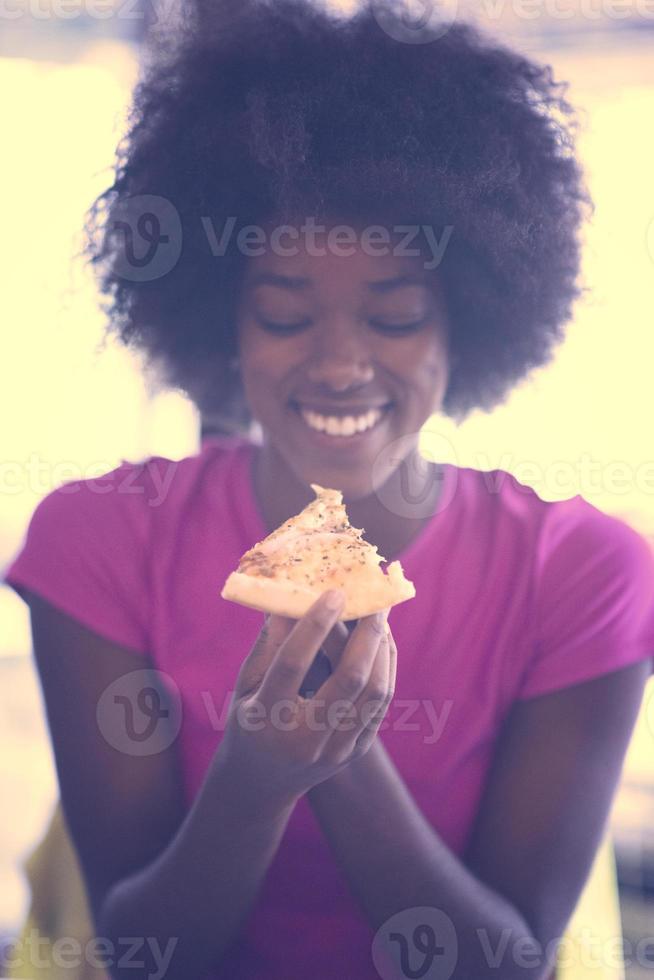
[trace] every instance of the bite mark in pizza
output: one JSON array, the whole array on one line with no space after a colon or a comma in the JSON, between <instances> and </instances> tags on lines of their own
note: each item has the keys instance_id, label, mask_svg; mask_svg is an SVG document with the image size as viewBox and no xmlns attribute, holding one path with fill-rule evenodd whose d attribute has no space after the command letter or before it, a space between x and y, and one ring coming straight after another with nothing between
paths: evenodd
<instances>
[{"instance_id":1,"label":"bite mark in pizza","mask_svg":"<svg viewBox=\"0 0 654 980\"><path fill-rule=\"evenodd\" d=\"M324 591L334 588L342 588L346 597L345 605L338 618L343 621L358 619L415 597L415 587L405 576L399 561L390 562L385 572L381 566L385 560L374 546L363 539L363 530L351 527L340 491L310 484L316 496L298 515L291 518L243 554L237 569L229 575L221 592L223 598L262 611L300 619Z\"/></svg>"}]
</instances>

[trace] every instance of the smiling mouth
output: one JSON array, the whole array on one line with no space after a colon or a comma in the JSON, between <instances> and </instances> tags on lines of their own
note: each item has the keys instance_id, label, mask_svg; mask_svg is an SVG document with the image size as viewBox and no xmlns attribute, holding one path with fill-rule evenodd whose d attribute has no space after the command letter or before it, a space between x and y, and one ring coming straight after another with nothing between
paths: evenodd
<instances>
[{"instance_id":1,"label":"smiling mouth","mask_svg":"<svg viewBox=\"0 0 654 980\"><path fill-rule=\"evenodd\" d=\"M302 423L304 428L322 441L345 444L360 440L378 428L388 415L393 405L389 403L378 408L372 408L357 415L338 416L334 415L324 415L302 406L296 402L290 402L291 407Z\"/></svg>"}]
</instances>

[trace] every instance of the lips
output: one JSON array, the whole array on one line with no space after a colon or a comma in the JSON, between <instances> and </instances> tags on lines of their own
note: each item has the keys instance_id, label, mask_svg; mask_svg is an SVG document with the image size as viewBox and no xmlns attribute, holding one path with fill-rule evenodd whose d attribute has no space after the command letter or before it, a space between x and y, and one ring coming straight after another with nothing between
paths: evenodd
<instances>
[{"instance_id":1,"label":"lips","mask_svg":"<svg viewBox=\"0 0 654 980\"><path fill-rule=\"evenodd\" d=\"M392 405L391 401L377 402L368 402L364 403L343 405L342 403L331 405L321 402L291 400L290 405L297 410L301 408L327 417L331 416L340 417L352 416L356 418L366 414L372 410L378 410L382 411Z\"/></svg>"},{"instance_id":2,"label":"lips","mask_svg":"<svg viewBox=\"0 0 654 980\"><path fill-rule=\"evenodd\" d=\"M351 434L333 434L313 428L303 417L304 405L288 403L293 415L297 420L305 437L309 439L313 444L321 447L328 451L335 450L341 452L354 451L370 439L375 437L378 431L385 423L389 416L393 403L387 403L382 409L376 408L377 412L381 411L381 416L373 426L362 431ZM358 407L357 412L363 414L367 413ZM353 414L349 410L347 414Z\"/></svg>"}]
</instances>

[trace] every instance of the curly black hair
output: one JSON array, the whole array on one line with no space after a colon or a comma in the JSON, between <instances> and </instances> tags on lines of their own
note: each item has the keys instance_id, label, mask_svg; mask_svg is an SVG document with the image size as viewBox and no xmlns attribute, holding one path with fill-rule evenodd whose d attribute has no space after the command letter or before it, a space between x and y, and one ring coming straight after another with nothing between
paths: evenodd
<instances>
[{"instance_id":1,"label":"curly black hair","mask_svg":"<svg viewBox=\"0 0 654 980\"><path fill-rule=\"evenodd\" d=\"M174 39L161 37L151 51L133 95L128 131L117 150L113 184L96 200L87 214L84 251L98 277L108 319L105 338L112 334L158 369L166 385L186 391L203 413L227 415L240 430L252 422L239 379L226 365L237 350L235 311L246 258L235 249L216 256L207 243L207 217L218 234L230 217L238 228L290 215L350 216L358 221L412 223L453 230L438 275L449 313L453 367L442 409L459 421L473 409L491 410L532 369L548 362L579 293L579 227L590 203L574 150L574 114L550 68L537 64L462 23L454 23L430 43L402 43L388 30L389 18L402 16L401 2L372 0L346 18L306 0L241 0L236 6L213 4L214 15L188 21ZM153 278L125 273L125 217L136 200L140 208L144 195L165 199L177 214L183 247L174 267Z\"/></svg>"}]
</instances>

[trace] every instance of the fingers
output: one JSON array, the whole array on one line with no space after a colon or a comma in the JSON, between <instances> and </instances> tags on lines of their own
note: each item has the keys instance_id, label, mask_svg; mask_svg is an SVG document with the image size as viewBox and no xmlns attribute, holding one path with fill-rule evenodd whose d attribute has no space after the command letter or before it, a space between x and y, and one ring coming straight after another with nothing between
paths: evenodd
<instances>
[{"instance_id":1,"label":"fingers","mask_svg":"<svg viewBox=\"0 0 654 980\"><path fill-rule=\"evenodd\" d=\"M303 680L328 634L333 627L344 603L344 594L334 589L320 597L303 617L295 623L278 648L262 680L259 696L262 702L270 706L280 699L297 697ZM331 609L328 604L328 600L335 590L340 596L339 604Z\"/></svg>"},{"instance_id":2,"label":"fingers","mask_svg":"<svg viewBox=\"0 0 654 980\"><path fill-rule=\"evenodd\" d=\"M394 686L390 686L390 676L395 672L392 664L391 643L391 637L388 633L382 640L377 659L378 665L378 681L374 687L371 678L370 693L364 692L357 706L357 712L363 724L361 729L349 747L350 753L356 756L364 754L369 748L375 738L388 709L394 690Z\"/></svg>"},{"instance_id":3,"label":"fingers","mask_svg":"<svg viewBox=\"0 0 654 980\"><path fill-rule=\"evenodd\" d=\"M306 699L312 697L332 672L331 663L325 654L320 650L317 654L308 672L303 681L299 692L301 697Z\"/></svg>"},{"instance_id":4,"label":"fingers","mask_svg":"<svg viewBox=\"0 0 654 980\"><path fill-rule=\"evenodd\" d=\"M385 633L387 610L360 619L341 655L339 663L331 675L320 688L317 696L325 701L327 719L330 719L326 733L326 739L330 736L335 726L339 724L339 719L331 708L337 701L344 702L343 707L355 705L363 692L368 690L371 697L380 690L382 698L386 695L388 680L388 661L383 665L376 665L377 654ZM371 677L375 677L371 687Z\"/></svg>"},{"instance_id":5,"label":"fingers","mask_svg":"<svg viewBox=\"0 0 654 980\"><path fill-rule=\"evenodd\" d=\"M349 639L350 633L345 623L341 621L337 621L322 643L322 650L330 662L332 670L336 669L342 655L344 649Z\"/></svg>"},{"instance_id":6,"label":"fingers","mask_svg":"<svg viewBox=\"0 0 654 980\"><path fill-rule=\"evenodd\" d=\"M385 715L392 696L393 690L389 685L391 671L390 634L385 633L381 636L374 662L367 685L353 706L353 710L348 719L348 723L343 729L337 728L331 736L329 742L329 752L331 757L338 761L344 761L355 755L362 755L371 744Z\"/></svg>"},{"instance_id":7,"label":"fingers","mask_svg":"<svg viewBox=\"0 0 654 980\"><path fill-rule=\"evenodd\" d=\"M389 649L388 636L384 633L380 640L377 653L369 679L368 684L358 699L356 705L358 716L365 725L371 720L372 716L377 714L380 709L385 708L389 698Z\"/></svg>"},{"instance_id":8,"label":"fingers","mask_svg":"<svg viewBox=\"0 0 654 980\"><path fill-rule=\"evenodd\" d=\"M262 628L249 654L243 662L235 684L235 696L240 697L258 688L280 646L284 641L293 627L294 621L285 617L271 615L267 615Z\"/></svg>"},{"instance_id":9,"label":"fingers","mask_svg":"<svg viewBox=\"0 0 654 980\"><path fill-rule=\"evenodd\" d=\"M391 699L395 691L397 671L397 647L392 633L389 628L388 638L389 644L389 685Z\"/></svg>"},{"instance_id":10,"label":"fingers","mask_svg":"<svg viewBox=\"0 0 654 980\"><path fill-rule=\"evenodd\" d=\"M387 711L395 690L397 655L397 648L390 629L382 636L368 682L360 696L351 706L351 711L338 716L332 726L332 731L325 749L331 760L338 763L346 762L365 754L376 737Z\"/></svg>"}]
</instances>

